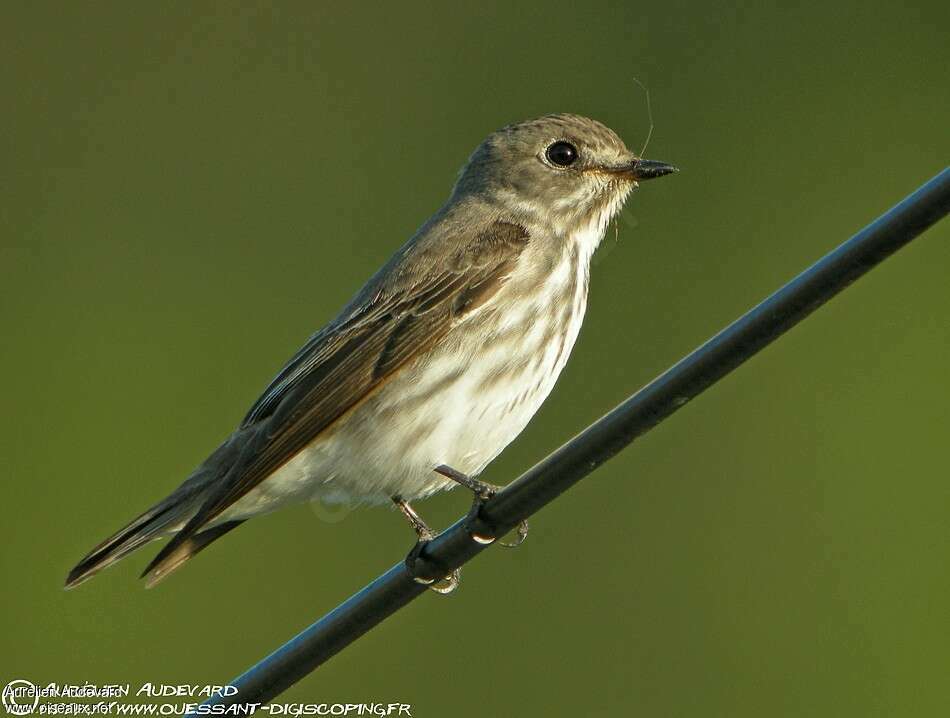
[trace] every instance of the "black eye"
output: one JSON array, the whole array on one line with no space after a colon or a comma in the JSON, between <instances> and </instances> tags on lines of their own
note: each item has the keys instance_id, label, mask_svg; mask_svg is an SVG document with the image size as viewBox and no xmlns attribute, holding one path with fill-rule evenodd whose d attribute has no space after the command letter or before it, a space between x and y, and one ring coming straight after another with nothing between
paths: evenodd
<instances>
[{"instance_id":1,"label":"black eye","mask_svg":"<svg viewBox=\"0 0 950 718\"><path fill-rule=\"evenodd\" d=\"M571 143L564 141L557 141L549 146L546 151L546 156L549 161L556 166L565 167L569 166L575 162L578 155L576 147Z\"/></svg>"}]
</instances>

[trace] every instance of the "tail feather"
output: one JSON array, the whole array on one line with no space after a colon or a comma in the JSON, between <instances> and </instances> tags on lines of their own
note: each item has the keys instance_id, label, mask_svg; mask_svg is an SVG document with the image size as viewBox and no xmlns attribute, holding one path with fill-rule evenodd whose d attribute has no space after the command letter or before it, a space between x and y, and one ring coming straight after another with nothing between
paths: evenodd
<instances>
[{"instance_id":1,"label":"tail feather","mask_svg":"<svg viewBox=\"0 0 950 718\"><path fill-rule=\"evenodd\" d=\"M180 504L177 505L166 500L149 509L120 530L95 547L69 572L64 587L70 589L87 580L103 569L110 566L138 548L162 536L167 528L183 518Z\"/></svg>"},{"instance_id":2,"label":"tail feather","mask_svg":"<svg viewBox=\"0 0 950 718\"><path fill-rule=\"evenodd\" d=\"M140 576L146 579L145 588L151 588L166 577L183 563L192 557L216 539L243 523L243 520L233 520L213 527L200 532L189 537L167 554L161 553L155 557Z\"/></svg>"},{"instance_id":3,"label":"tail feather","mask_svg":"<svg viewBox=\"0 0 950 718\"><path fill-rule=\"evenodd\" d=\"M171 494L90 551L68 574L65 587L72 588L149 542L175 533L193 517L206 498L209 490L225 475L237 459L249 435L256 430L252 425L238 430L227 439ZM151 586L215 539L237 526L242 521L232 521L200 530L169 552L163 552L146 568L147 585Z\"/></svg>"}]
</instances>

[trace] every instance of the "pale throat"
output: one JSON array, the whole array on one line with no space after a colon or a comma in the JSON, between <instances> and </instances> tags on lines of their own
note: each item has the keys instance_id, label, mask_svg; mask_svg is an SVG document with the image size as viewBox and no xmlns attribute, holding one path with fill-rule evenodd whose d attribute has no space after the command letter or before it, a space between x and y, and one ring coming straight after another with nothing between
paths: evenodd
<instances>
[{"instance_id":1,"label":"pale throat","mask_svg":"<svg viewBox=\"0 0 950 718\"><path fill-rule=\"evenodd\" d=\"M568 237L569 243L576 249L580 263L585 266L589 266L590 259L604 238L608 226L621 209L631 189L625 189L624 191L611 193L610 199L591 211L580 222L576 222Z\"/></svg>"}]
</instances>

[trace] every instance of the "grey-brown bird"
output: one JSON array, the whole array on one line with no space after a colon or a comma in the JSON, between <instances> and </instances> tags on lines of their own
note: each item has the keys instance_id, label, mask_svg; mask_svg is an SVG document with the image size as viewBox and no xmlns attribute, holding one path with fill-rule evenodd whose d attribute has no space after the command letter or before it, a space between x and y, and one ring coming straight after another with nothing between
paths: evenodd
<instances>
[{"instance_id":1,"label":"grey-brown bird","mask_svg":"<svg viewBox=\"0 0 950 718\"><path fill-rule=\"evenodd\" d=\"M72 587L154 539L171 537L143 574L150 586L244 520L295 501L397 503L423 541L432 536L408 503L462 483L483 500L492 490L475 478L524 428L551 391L575 343L586 309L590 260L611 221L638 182L675 172L673 166L636 157L613 131L598 122L578 115L556 114L512 125L493 133L470 155L448 200L365 285L331 322L311 337L269 385L234 432L177 489L91 551L68 575L66 587Z\"/></svg>"}]
</instances>

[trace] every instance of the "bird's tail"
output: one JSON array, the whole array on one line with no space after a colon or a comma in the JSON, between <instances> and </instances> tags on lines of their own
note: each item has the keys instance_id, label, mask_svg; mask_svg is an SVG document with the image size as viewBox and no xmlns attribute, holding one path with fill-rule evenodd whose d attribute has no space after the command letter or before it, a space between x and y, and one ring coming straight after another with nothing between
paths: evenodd
<instances>
[{"instance_id":1,"label":"bird's tail","mask_svg":"<svg viewBox=\"0 0 950 718\"><path fill-rule=\"evenodd\" d=\"M91 550L68 574L65 584L66 589L74 587L151 541L174 534L197 512L214 483L223 476L234 462L244 437L239 430L228 439L180 486L168 496ZM217 538L239 525L242 521L231 521L206 528L193 535L179 546L158 565L154 562L145 570L146 586L150 587Z\"/></svg>"},{"instance_id":2,"label":"bird's tail","mask_svg":"<svg viewBox=\"0 0 950 718\"><path fill-rule=\"evenodd\" d=\"M69 573L64 587L70 589L87 580L103 569L110 566L142 546L171 532L187 517L183 515L181 501L174 501L175 493L151 508L91 550Z\"/></svg>"}]
</instances>

